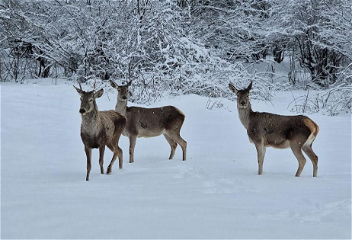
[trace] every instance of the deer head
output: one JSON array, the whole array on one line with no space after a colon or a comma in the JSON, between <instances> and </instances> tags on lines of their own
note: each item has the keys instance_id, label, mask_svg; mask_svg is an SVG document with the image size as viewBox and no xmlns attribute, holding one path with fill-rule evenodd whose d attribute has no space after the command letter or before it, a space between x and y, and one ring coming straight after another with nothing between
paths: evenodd
<instances>
[{"instance_id":1,"label":"deer head","mask_svg":"<svg viewBox=\"0 0 352 240\"><path fill-rule=\"evenodd\" d=\"M97 109L95 99L101 97L103 94L104 90L102 89L101 89L98 91L92 91L86 92L74 86L74 87L80 96L81 104L79 112L80 114L84 115L91 112L95 109Z\"/></svg>"},{"instance_id":2,"label":"deer head","mask_svg":"<svg viewBox=\"0 0 352 240\"><path fill-rule=\"evenodd\" d=\"M129 81L126 85L117 85L116 83L111 80L110 79L110 83L112 87L117 89L118 93L118 101L128 102L127 101L128 96L130 93L128 87L131 86L132 82L133 81Z\"/></svg>"},{"instance_id":3,"label":"deer head","mask_svg":"<svg viewBox=\"0 0 352 240\"><path fill-rule=\"evenodd\" d=\"M229 87L237 96L237 104L238 108L247 108L250 106L249 93L252 88L252 81L247 88L242 90L237 90L230 82Z\"/></svg>"}]
</instances>

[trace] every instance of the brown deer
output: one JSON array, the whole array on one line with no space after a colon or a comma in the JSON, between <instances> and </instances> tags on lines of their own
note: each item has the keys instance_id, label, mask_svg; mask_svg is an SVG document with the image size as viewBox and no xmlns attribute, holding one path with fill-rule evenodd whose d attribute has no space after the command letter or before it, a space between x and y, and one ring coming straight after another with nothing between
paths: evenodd
<instances>
[{"instance_id":1,"label":"brown deer","mask_svg":"<svg viewBox=\"0 0 352 240\"><path fill-rule=\"evenodd\" d=\"M302 153L302 149L306 153L313 163L313 177L317 177L318 163L318 158L312 148L312 144L316 137L319 131L318 125L308 117L302 115L290 116L285 116L262 112L256 112L252 111L251 104L249 98L249 93L252 87L252 81L247 88L243 90L237 90L230 82L229 87L237 96L237 105L239 117L241 122L246 129L250 142L254 143L257 150L258 162L258 173L260 176L263 172L263 163L266 150L266 147L272 147L282 149L290 147L293 153L298 160L299 166L295 176L299 177L307 161Z\"/></svg>"},{"instance_id":2,"label":"brown deer","mask_svg":"<svg viewBox=\"0 0 352 240\"><path fill-rule=\"evenodd\" d=\"M98 111L98 108L95 99L101 97L103 93L103 90L86 92L81 89L74 87L81 97L81 104L79 112L82 118L81 129L81 138L84 145L87 158L87 170L86 181L89 181L89 177L91 169L91 152L93 148L99 148L99 161L101 174L104 174L103 163L105 147L106 146L114 153L111 161L107 169L107 174L111 173L113 164L117 157L119 158L119 168L122 169L123 159L123 154L121 149L118 145L119 139L126 124L126 119L118 113L112 110L108 111Z\"/></svg>"},{"instance_id":3,"label":"brown deer","mask_svg":"<svg viewBox=\"0 0 352 240\"><path fill-rule=\"evenodd\" d=\"M186 161L186 153L187 143L180 135L181 128L185 119L185 115L180 110L173 106L167 106L159 108L127 107L127 100L129 91L128 87L132 84L131 80L127 85L121 86L110 80L111 86L118 90L117 103L115 109L120 114L125 117L127 121L126 126L122 134L128 137L130 142L129 153L130 154L129 161L130 163L134 162L134 150L136 143L136 139L142 137L155 137L163 134L172 149L169 157L170 160L174 157L175 151L178 143L181 147L183 152L183 160Z\"/></svg>"}]
</instances>

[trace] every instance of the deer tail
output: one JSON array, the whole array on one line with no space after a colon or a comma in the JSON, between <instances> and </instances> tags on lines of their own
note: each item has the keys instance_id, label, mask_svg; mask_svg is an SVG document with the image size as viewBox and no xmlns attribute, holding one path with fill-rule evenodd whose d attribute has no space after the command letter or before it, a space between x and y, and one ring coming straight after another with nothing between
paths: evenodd
<instances>
[{"instance_id":1,"label":"deer tail","mask_svg":"<svg viewBox=\"0 0 352 240\"><path fill-rule=\"evenodd\" d=\"M304 124L310 129L311 133L304 145L311 145L315 139L319 131L319 127L314 121L309 118L305 118L304 120Z\"/></svg>"}]
</instances>

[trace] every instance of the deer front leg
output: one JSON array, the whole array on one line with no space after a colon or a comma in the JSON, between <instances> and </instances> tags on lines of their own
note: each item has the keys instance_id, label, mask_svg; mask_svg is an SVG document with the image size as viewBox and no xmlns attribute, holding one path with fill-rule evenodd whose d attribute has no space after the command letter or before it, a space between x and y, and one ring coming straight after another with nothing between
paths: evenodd
<instances>
[{"instance_id":1,"label":"deer front leg","mask_svg":"<svg viewBox=\"0 0 352 240\"><path fill-rule=\"evenodd\" d=\"M90 149L86 147L85 146L85 151L87 159L87 170L86 181L89 181L89 177L91 169L91 149Z\"/></svg>"},{"instance_id":2,"label":"deer front leg","mask_svg":"<svg viewBox=\"0 0 352 240\"><path fill-rule=\"evenodd\" d=\"M104 159L105 145L104 145L100 147L99 150L99 163L101 171L101 174L104 174L103 163L104 163Z\"/></svg>"},{"instance_id":3,"label":"deer front leg","mask_svg":"<svg viewBox=\"0 0 352 240\"><path fill-rule=\"evenodd\" d=\"M266 146L265 148L264 144L255 144L257 150L258 166L258 175L262 175L263 173L263 164L266 151Z\"/></svg>"},{"instance_id":4,"label":"deer front leg","mask_svg":"<svg viewBox=\"0 0 352 240\"><path fill-rule=\"evenodd\" d=\"M134 150L136 143L136 138L138 137L134 136L130 136L129 139L130 143L129 152L129 163L133 163L134 161Z\"/></svg>"}]
</instances>

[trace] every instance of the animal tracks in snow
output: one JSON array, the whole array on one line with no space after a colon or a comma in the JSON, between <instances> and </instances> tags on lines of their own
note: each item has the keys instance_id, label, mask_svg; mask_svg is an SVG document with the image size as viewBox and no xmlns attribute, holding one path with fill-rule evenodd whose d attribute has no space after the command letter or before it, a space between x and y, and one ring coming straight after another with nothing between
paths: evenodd
<instances>
[{"instance_id":1,"label":"animal tracks in snow","mask_svg":"<svg viewBox=\"0 0 352 240\"><path fill-rule=\"evenodd\" d=\"M259 190L253 188L249 185L245 184L244 180L239 177L227 176L224 177L221 173L212 173L204 171L202 169L194 167L187 167L183 166L177 168L176 173L174 173L173 178L178 179L182 179L187 178L194 179L191 181L197 180L198 184L200 184L200 192L207 194L224 194L237 193L241 192L242 193L259 192Z\"/></svg>"},{"instance_id":2,"label":"animal tracks in snow","mask_svg":"<svg viewBox=\"0 0 352 240\"><path fill-rule=\"evenodd\" d=\"M316 203L312 204L308 210L284 210L279 212L275 214L258 214L258 218L263 219L271 219L284 220L291 219L297 221L297 220L301 223L315 223L315 224L323 222L329 222L338 220L339 219L334 219L336 215L336 212L340 212L339 216L343 215L346 217L346 221L349 219L351 210L351 200L345 200L343 201L338 201L325 204L320 204Z\"/></svg>"}]
</instances>

